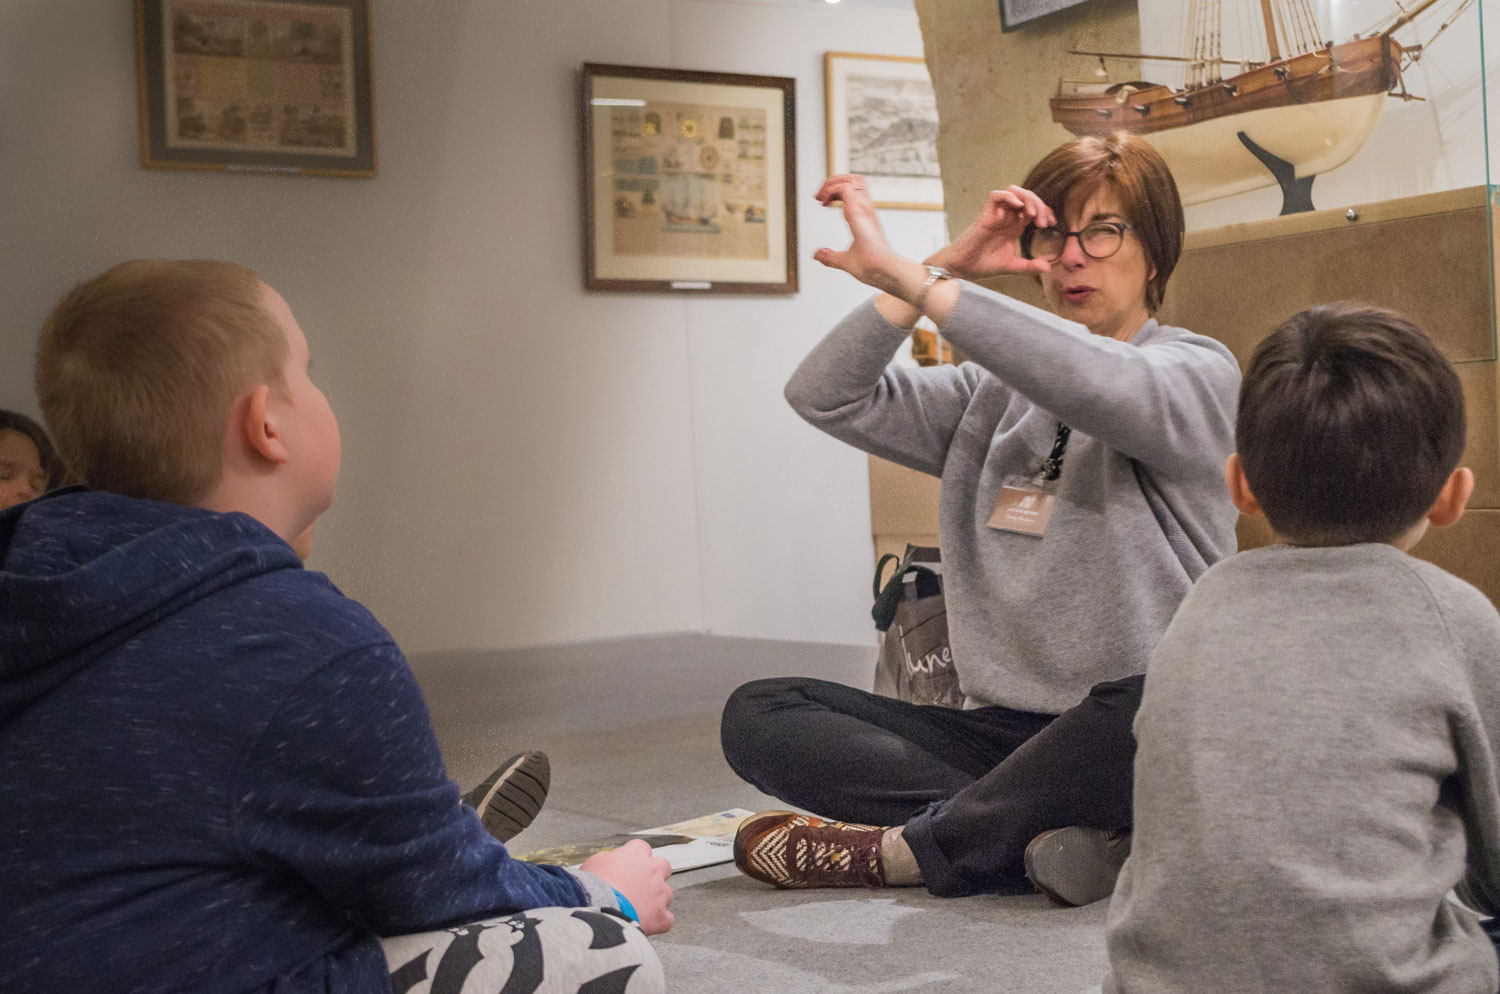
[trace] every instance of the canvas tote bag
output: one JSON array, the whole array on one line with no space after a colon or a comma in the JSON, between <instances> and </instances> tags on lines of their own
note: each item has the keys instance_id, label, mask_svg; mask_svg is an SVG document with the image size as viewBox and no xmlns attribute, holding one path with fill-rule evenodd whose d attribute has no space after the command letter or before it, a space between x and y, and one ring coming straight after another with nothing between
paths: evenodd
<instances>
[{"instance_id":1,"label":"canvas tote bag","mask_svg":"<svg viewBox=\"0 0 1500 994\"><path fill-rule=\"evenodd\" d=\"M874 582L875 603L871 613L881 634L873 692L918 704L962 708L963 698L953 665L942 586L940 551L936 548L908 545L904 556L884 555L877 565ZM897 561L897 569L882 587L882 573L891 561Z\"/></svg>"}]
</instances>

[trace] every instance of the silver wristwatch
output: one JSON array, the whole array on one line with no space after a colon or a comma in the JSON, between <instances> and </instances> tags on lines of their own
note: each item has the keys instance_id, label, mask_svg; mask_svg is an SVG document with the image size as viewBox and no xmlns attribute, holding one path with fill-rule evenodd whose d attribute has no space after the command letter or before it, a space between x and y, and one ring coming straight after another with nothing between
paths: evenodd
<instances>
[{"instance_id":1,"label":"silver wristwatch","mask_svg":"<svg viewBox=\"0 0 1500 994\"><path fill-rule=\"evenodd\" d=\"M927 296L932 287L939 281L957 278L943 267L926 264L928 275L911 305L919 311L922 311Z\"/></svg>"}]
</instances>

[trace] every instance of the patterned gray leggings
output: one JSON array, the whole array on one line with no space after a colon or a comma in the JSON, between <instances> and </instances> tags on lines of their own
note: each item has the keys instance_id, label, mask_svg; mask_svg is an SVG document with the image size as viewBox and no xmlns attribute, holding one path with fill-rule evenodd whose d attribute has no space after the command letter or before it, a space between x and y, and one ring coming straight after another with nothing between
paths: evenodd
<instances>
[{"instance_id":1,"label":"patterned gray leggings","mask_svg":"<svg viewBox=\"0 0 1500 994\"><path fill-rule=\"evenodd\" d=\"M590 908L547 907L440 930L383 939L394 994L664 994L665 984L661 965L651 944L639 928L617 912Z\"/></svg>"}]
</instances>

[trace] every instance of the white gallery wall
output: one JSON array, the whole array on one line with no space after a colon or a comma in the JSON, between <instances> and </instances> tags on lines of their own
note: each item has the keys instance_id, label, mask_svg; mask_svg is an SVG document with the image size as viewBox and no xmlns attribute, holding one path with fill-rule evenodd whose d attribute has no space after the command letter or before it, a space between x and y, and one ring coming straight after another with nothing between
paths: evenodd
<instances>
[{"instance_id":1,"label":"white gallery wall","mask_svg":"<svg viewBox=\"0 0 1500 994\"><path fill-rule=\"evenodd\" d=\"M312 343L316 378L328 394L344 428L344 465L337 504L320 523L312 564L371 607L409 651L508 647L677 630L811 640L870 642L868 493L864 457L805 427L781 401L781 386L800 357L865 292L843 274L816 271L810 251L843 240L838 219L810 201L824 170L821 54L828 49L920 55L922 39L910 10L772 0L463 0L372 3L379 178L365 181L150 171L139 169L131 5L110 0L10 0L0 7L0 268L0 405L35 412L31 388L33 336L52 301L69 286L126 257L227 257L254 267L290 301ZM575 78L584 61L796 76L802 293L776 299L590 294L581 290ZM888 212L887 228L901 247L924 254L942 239L939 212Z\"/></svg>"},{"instance_id":2,"label":"white gallery wall","mask_svg":"<svg viewBox=\"0 0 1500 994\"><path fill-rule=\"evenodd\" d=\"M801 358L829 328L871 292L845 274L822 267L809 258L818 246L846 247L850 237L839 213L819 207L811 197L826 174L822 53L827 50L922 56L922 41L914 12L788 0L782 3L680 2L674 7L676 65L797 78L801 293L788 299L694 300L687 307L696 471L702 532L702 575L705 616L712 631L724 633L873 643L870 584L873 567L866 457L810 428L781 399L782 387ZM894 245L919 259L944 244L945 222L939 211L883 211L882 222Z\"/></svg>"}]
</instances>

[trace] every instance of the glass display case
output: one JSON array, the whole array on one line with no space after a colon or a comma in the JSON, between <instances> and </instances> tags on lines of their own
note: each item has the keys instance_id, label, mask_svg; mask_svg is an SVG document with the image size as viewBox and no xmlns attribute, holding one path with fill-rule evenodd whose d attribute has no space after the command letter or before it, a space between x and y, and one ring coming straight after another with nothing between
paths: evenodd
<instances>
[{"instance_id":1,"label":"glass display case","mask_svg":"<svg viewBox=\"0 0 1500 994\"><path fill-rule=\"evenodd\" d=\"M1069 50L1064 77L1049 105L1053 120L1076 135L1124 129L1146 136L1171 164L1188 211L1190 230L1285 214L1483 186L1487 183L1481 12L1478 0L1227 0L1142 0L1139 6L1139 51Z\"/></svg>"}]
</instances>

